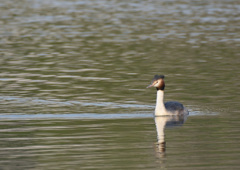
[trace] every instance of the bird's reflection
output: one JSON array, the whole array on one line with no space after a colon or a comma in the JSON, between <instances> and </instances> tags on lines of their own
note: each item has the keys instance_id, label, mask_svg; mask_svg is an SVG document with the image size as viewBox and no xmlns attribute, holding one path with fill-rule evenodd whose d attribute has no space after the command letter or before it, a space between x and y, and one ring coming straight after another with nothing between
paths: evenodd
<instances>
[{"instance_id":1,"label":"bird's reflection","mask_svg":"<svg viewBox=\"0 0 240 170\"><path fill-rule=\"evenodd\" d=\"M156 150L159 155L160 153L162 157L163 155L164 157L166 149L165 132L164 133L165 127L170 127L181 126L187 120L187 116L189 115L174 115L172 116L156 116L155 118L155 122L157 133L157 137Z\"/></svg>"}]
</instances>

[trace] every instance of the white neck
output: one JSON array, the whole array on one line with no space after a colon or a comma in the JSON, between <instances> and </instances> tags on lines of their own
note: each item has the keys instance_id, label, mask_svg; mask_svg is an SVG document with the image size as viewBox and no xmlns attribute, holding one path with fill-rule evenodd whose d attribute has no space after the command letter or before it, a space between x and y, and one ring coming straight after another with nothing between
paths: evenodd
<instances>
[{"instance_id":1,"label":"white neck","mask_svg":"<svg viewBox=\"0 0 240 170\"><path fill-rule=\"evenodd\" d=\"M164 91L162 90L157 90L157 94L156 105L155 112L155 116L167 115L166 109L164 103Z\"/></svg>"}]
</instances>

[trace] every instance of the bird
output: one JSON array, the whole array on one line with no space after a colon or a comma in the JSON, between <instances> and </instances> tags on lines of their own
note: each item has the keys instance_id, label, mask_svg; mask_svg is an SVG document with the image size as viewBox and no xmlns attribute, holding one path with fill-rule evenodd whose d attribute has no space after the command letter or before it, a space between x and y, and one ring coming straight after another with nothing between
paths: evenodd
<instances>
[{"instance_id":1,"label":"bird","mask_svg":"<svg viewBox=\"0 0 240 170\"><path fill-rule=\"evenodd\" d=\"M155 75L151 82L151 84L146 88L155 87L156 87L157 91L156 105L155 110L155 116L175 115L188 115L189 113L187 109L187 108L184 107L183 104L180 103L176 101L169 101L164 103L164 92L165 86L164 77L166 76L162 75Z\"/></svg>"}]
</instances>

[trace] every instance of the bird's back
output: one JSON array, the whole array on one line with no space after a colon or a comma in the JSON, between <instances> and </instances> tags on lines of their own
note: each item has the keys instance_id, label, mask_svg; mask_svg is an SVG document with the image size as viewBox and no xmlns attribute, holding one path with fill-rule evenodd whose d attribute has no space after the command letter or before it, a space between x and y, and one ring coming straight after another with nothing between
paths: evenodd
<instances>
[{"instance_id":1,"label":"bird's back","mask_svg":"<svg viewBox=\"0 0 240 170\"><path fill-rule=\"evenodd\" d=\"M188 112L181 103L174 101L170 101L165 103L165 107L168 113L169 112L173 114L183 114L188 113Z\"/></svg>"}]
</instances>

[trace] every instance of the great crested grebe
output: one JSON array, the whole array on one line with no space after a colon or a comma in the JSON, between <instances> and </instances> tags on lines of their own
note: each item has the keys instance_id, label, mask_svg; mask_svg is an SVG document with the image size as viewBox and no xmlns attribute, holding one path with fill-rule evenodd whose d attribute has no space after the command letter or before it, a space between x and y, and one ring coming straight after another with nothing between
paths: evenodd
<instances>
[{"instance_id":1,"label":"great crested grebe","mask_svg":"<svg viewBox=\"0 0 240 170\"><path fill-rule=\"evenodd\" d=\"M178 115L189 114L188 110L180 103L175 101L171 101L164 103L164 90L165 86L164 79L164 75L155 75L151 83L147 88L154 87L156 87L157 91L157 95L155 111L155 116L170 115Z\"/></svg>"}]
</instances>

